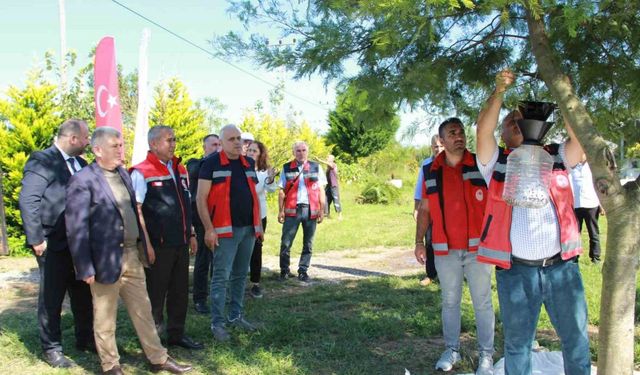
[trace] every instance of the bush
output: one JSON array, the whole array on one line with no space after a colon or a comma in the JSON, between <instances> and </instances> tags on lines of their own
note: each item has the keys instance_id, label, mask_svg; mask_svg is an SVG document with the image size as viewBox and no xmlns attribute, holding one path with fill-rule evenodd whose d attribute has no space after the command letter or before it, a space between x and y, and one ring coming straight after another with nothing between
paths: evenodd
<instances>
[{"instance_id":1,"label":"bush","mask_svg":"<svg viewBox=\"0 0 640 375\"><path fill-rule=\"evenodd\" d=\"M393 202L397 202L400 196L400 190L386 181L373 181L366 184L360 195L357 199L357 202L363 204L388 204Z\"/></svg>"}]
</instances>

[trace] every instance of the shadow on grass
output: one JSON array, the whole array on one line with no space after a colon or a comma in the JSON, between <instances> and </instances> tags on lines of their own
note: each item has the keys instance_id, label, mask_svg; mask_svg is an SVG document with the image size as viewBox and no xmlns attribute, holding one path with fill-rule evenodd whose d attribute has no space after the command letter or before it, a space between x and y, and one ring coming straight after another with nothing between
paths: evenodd
<instances>
[{"instance_id":1,"label":"shadow on grass","mask_svg":"<svg viewBox=\"0 0 640 375\"><path fill-rule=\"evenodd\" d=\"M313 267L316 268L324 269L342 273L349 275L367 277L371 276L386 277L392 276L392 275L381 272L355 268L347 267L333 266L318 264L314 263Z\"/></svg>"},{"instance_id":2,"label":"shadow on grass","mask_svg":"<svg viewBox=\"0 0 640 375\"><path fill-rule=\"evenodd\" d=\"M262 324L263 328L255 333L231 331L232 339L224 344L214 343L209 330L210 316L196 314L191 306L187 317L186 334L206 344L203 351L190 351L180 348L169 348L170 354L179 361L192 363L196 374L403 374L405 367L414 374L434 374L433 367L444 346L441 336L439 290L437 285L421 287L415 275L405 277L373 277L363 280L350 280L337 283L328 280L316 279L310 286L293 280L282 283L265 279L262 284L265 291L264 299L245 299L246 319ZM79 364L79 369L68 372L49 369L41 359L35 310L20 313L8 310L0 315L0 373L23 374L44 373L99 373L99 358L95 354L75 352L71 314L63 315L65 353ZM126 312L121 306L119 311L117 337L122 363L127 373L144 373L148 367ZM470 300L466 296L463 301L462 338L463 362L456 368L457 373L474 372L476 355L475 326Z\"/></svg>"}]
</instances>

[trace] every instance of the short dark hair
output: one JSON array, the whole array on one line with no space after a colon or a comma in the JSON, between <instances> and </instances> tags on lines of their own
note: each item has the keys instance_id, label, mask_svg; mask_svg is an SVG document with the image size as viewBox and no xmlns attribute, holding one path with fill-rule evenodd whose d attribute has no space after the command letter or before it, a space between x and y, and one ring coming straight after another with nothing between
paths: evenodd
<instances>
[{"instance_id":1,"label":"short dark hair","mask_svg":"<svg viewBox=\"0 0 640 375\"><path fill-rule=\"evenodd\" d=\"M61 124L58 130L58 136L79 135L81 132L81 128L84 124L85 127L88 124L84 120L78 119L68 119Z\"/></svg>"},{"instance_id":2,"label":"short dark hair","mask_svg":"<svg viewBox=\"0 0 640 375\"><path fill-rule=\"evenodd\" d=\"M459 118L455 117L451 117L446 119L439 125L438 130L438 134L440 138L444 138L444 129L446 125L451 124L451 123L461 125L459 126L464 127L462 122Z\"/></svg>"},{"instance_id":3,"label":"short dark hair","mask_svg":"<svg viewBox=\"0 0 640 375\"><path fill-rule=\"evenodd\" d=\"M213 137L217 139L219 139L219 136L216 134L212 133L207 135L202 139L203 143L206 143L209 138Z\"/></svg>"}]
</instances>

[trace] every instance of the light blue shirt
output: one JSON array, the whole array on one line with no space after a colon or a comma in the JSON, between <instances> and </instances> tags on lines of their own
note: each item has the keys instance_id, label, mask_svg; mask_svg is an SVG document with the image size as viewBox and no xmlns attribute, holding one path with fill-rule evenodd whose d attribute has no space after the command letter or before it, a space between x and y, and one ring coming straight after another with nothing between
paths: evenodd
<instances>
[{"instance_id":1,"label":"light blue shirt","mask_svg":"<svg viewBox=\"0 0 640 375\"><path fill-rule=\"evenodd\" d=\"M131 174L132 184L135 192L136 198L137 203L143 204L146 196L147 190L147 185L145 181L144 177L141 172L136 169L134 169ZM167 167L168 171L174 180L175 182L175 177L172 166L172 160L170 160L166 163L159 161Z\"/></svg>"},{"instance_id":2,"label":"light blue shirt","mask_svg":"<svg viewBox=\"0 0 640 375\"><path fill-rule=\"evenodd\" d=\"M418 201L422 200L422 191L424 180L423 167L428 164L432 162L433 158L434 157L431 157L424 159L419 169L419 172L414 192L414 200L418 200Z\"/></svg>"}]
</instances>

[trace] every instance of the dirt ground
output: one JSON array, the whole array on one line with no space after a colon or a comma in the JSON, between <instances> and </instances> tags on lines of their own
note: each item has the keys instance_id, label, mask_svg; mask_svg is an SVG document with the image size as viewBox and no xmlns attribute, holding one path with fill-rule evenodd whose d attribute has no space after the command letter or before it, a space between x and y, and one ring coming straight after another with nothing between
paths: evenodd
<instances>
[{"instance_id":1,"label":"dirt ground","mask_svg":"<svg viewBox=\"0 0 640 375\"><path fill-rule=\"evenodd\" d=\"M337 282L350 279L360 279L372 276L388 276L395 275L402 276L420 273L424 268L415 261L412 249L396 247L388 248L380 247L350 251L332 251L314 255L309 273L314 283L321 282ZM32 257L20 258L0 257L0 313L6 310L28 310L36 308L39 276L36 260ZM265 255L263 259L263 273L275 272L279 270L279 260L277 256ZM297 264L297 259L292 259L292 265Z\"/></svg>"}]
</instances>

